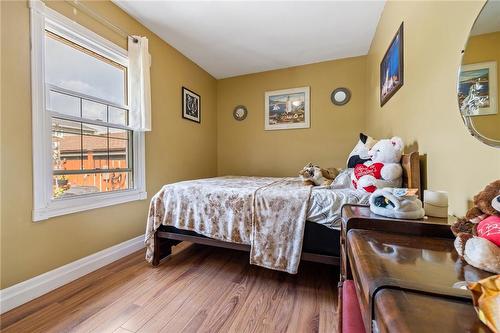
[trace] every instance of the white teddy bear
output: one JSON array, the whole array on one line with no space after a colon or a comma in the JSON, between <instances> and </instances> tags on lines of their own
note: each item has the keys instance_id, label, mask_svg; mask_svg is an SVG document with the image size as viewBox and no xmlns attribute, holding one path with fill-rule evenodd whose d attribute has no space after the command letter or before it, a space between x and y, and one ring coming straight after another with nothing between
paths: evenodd
<instances>
[{"instance_id":1,"label":"white teddy bear","mask_svg":"<svg viewBox=\"0 0 500 333\"><path fill-rule=\"evenodd\" d=\"M394 138L379 140L368 153L372 160L364 163L356 165L352 173L351 177L353 188L362 189L368 192L374 192L377 188L392 187L401 187L402 183L402 175L403 171L400 162L404 146L403 140L398 137L392 137Z\"/></svg>"}]
</instances>

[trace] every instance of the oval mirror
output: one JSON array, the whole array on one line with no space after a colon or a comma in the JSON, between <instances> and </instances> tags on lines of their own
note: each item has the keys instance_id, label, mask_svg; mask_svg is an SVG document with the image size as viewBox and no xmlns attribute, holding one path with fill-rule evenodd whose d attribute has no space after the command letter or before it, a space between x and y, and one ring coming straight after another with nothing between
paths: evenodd
<instances>
[{"instance_id":1,"label":"oval mirror","mask_svg":"<svg viewBox=\"0 0 500 333\"><path fill-rule=\"evenodd\" d=\"M458 96L459 110L464 122L471 134L484 143L496 147L500 147L500 114L498 108L499 84L500 40L500 1L489 0L482 9L473 26L465 49L463 53L462 64L459 72L458 87Z\"/></svg>"}]
</instances>

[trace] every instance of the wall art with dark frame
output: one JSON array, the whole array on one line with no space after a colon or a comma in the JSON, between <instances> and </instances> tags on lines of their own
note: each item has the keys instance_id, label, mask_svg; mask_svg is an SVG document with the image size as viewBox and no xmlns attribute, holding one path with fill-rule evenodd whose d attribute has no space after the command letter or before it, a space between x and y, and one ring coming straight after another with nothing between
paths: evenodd
<instances>
[{"instance_id":1,"label":"wall art with dark frame","mask_svg":"<svg viewBox=\"0 0 500 333\"><path fill-rule=\"evenodd\" d=\"M380 105L382 106L403 86L404 82L404 21L400 26L396 34L392 40L380 64Z\"/></svg>"},{"instance_id":2,"label":"wall art with dark frame","mask_svg":"<svg viewBox=\"0 0 500 333\"><path fill-rule=\"evenodd\" d=\"M201 96L190 90L182 86L182 117L188 120L195 121L193 122L201 123Z\"/></svg>"}]
</instances>

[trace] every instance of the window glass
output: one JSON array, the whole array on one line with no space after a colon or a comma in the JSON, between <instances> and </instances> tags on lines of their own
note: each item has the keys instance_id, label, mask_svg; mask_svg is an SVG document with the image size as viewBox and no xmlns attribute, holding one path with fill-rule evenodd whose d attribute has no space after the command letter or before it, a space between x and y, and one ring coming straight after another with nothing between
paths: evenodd
<instances>
[{"instance_id":1,"label":"window glass","mask_svg":"<svg viewBox=\"0 0 500 333\"><path fill-rule=\"evenodd\" d=\"M48 88L47 111L52 112L52 133L53 199L88 194L124 190L131 188L133 172L131 163L133 134L131 130L116 127L128 126L128 110L111 104L125 105L126 69L105 58L65 40L51 33L46 34L46 73Z\"/></svg>"},{"instance_id":2,"label":"window glass","mask_svg":"<svg viewBox=\"0 0 500 333\"><path fill-rule=\"evenodd\" d=\"M126 68L120 65L72 43L54 34L47 32L46 36L45 65L46 82L62 88L103 99L107 101L121 105L126 105Z\"/></svg>"},{"instance_id":3,"label":"window glass","mask_svg":"<svg viewBox=\"0 0 500 333\"><path fill-rule=\"evenodd\" d=\"M105 137L82 135L83 157L83 169L108 169L108 139Z\"/></svg>"},{"instance_id":4,"label":"window glass","mask_svg":"<svg viewBox=\"0 0 500 333\"><path fill-rule=\"evenodd\" d=\"M107 122L107 106L104 104L99 103L83 99L82 102L82 117L87 119L100 121Z\"/></svg>"},{"instance_id":5,"label":"window glass","mask_svg":"<svg viewBox=\"0 0 500 333\"><path fill-rule=\"evenodd\" d=\"M128 139L129 132L130 131L117 128L109 128L109 137L111 138L124 139Z\"/></svg>"},{"instance_id":6,"label":"window glass","mask_svg":"<svg viewBox=\"0 0 500 333\"><path fill-rule=\"evenodd\" d=\"M95 125L86 123L84 123L82 127L82 134L87 135L100 136L104 136L105 138L108 134L108 127L104 126Z\"/></svg>"},{"instance_id":7,"label":"window glass","mask_svg":"<svg viewBox=\"0 0 500 333\"><path fill-rule=\"evenodd\" d=\"M52 158L53 170L57 171L66 170L81 170L82 166L81 134L81 123L55 118L52 119Z\"/></svg>"},{"instance_id":8,"label":"window glass","mask_svg":"<svg viewBox=\"0 0 500 333\"><path fill-rule=\"evenodd\" d=\"M81 116L81 112L80 99L74 96L68 95L53 91L50 91L48 97L48 109L55 112L68 115L70 116L79 117Z\"/></svg>"},{"instance_id":9,"label":"window glass","mask_svg":"<svg viewBox=\"0 0 500 333\"><path fill-rule=\"evenodd\" d=\"M131 167L128 162L129 160L128 156L131 156L131 149L130 147L131 141L126 139L118 139L109 137L109 169L116 169L129 168Z\"/></svg>"},{"instance_id":10,"label":"window glass","mask_svg":"<svg viewBox=\"0 0 500 333\"><path fill-rule=\"evenodd\" d=\"M52 131L53 163L54 176L53 181L53 198L59 198L64 197L64 193L70 189L70 196L82 194L105 192L128 189L132 180L131 166L130 161L132 154L132 131L119 129L53 118ZM113 169L121 169L113 173L109 171ZM87 170L88 174L81 171ZM97 184L94 188L92 184Z\"/></svg>"},{"instance_id":11,"label":"window glass","mask_svg":"<svg viewBox=\"0 0 500 333\"><path fill-rule=\"evenodd\" d=\"M131 172L107 172L103 173L90 173L70 175L54 175L53 177L54 199L72 197L85 194L91 194L121 190L132 188L131 176Z\"/></svg>"},{"instance_id":12,"label":"window glass","mask_svg":"<svg viewBox=\"0 0 500 333\"><path fill-rule=\"evenodd\" d=\"M124 109L112 107L109 107L108 120L108 122L115 124L121 125L128 126L128 111Z\"/></svg>"}]
</instances>

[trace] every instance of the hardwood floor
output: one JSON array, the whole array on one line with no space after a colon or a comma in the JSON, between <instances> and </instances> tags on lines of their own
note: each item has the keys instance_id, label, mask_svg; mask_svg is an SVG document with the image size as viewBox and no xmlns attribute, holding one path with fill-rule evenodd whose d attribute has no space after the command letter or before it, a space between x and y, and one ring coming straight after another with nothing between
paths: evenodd
<instances>
[{"instance_id":1,"label":"hardwood floor","mask_svg":"<svg viewBox=\"0 0 500 333\"><path fill-rule=\"evenodd\" d=\"M174 254L155 269L146 263L142 251L133 254L26 304L10 311L0 317L0 327L2 332L212 332L335 332L337 323L336 305L337 301L336 283L337 269L332 266L303 262L296 276L248 265L248 253L196 245L180 245L175 248Z\"/></svg>"}]
</instances>

